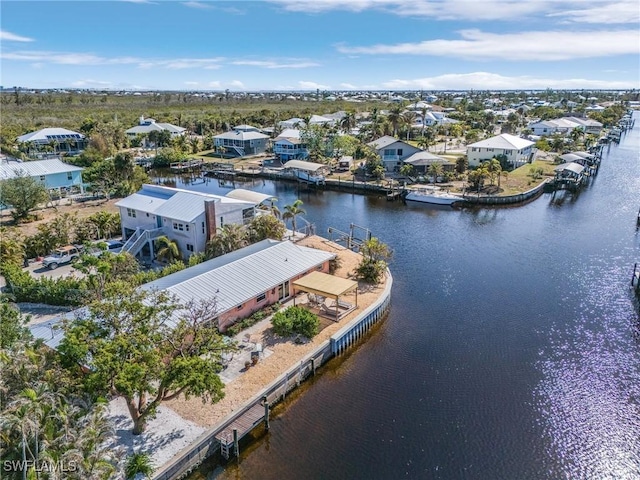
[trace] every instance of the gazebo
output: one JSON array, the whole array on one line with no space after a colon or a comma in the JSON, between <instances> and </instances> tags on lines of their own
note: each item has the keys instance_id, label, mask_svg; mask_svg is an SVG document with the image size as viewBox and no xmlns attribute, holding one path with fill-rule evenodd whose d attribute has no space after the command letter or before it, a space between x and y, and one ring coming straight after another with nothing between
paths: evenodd
<instances>
[{"instance_id":1,"label":"gazebo","mask_svg":"<svg viewBox=\"0 0 640 480\"><path fill-rule=\"evenodd\" d=\"M314 271L293 282L293 289L327 298L331 298L335 301L328 307L323 300L319 305L321 315L330 317L337 321L343 316L357 308L357 290L358 282L317 271ZM355 291L355 305L341 300L340 297L352 291ZM294 306L296 296L294 294Z\"/></svg>"}]
</instances>

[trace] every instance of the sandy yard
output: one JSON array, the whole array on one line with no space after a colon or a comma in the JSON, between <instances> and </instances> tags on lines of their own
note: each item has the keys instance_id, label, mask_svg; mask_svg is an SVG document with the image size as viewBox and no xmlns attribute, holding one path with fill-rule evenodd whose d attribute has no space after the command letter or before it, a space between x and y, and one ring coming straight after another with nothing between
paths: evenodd
<instances>
[{"instance_id":1,"label":"sandy yard","mask_svg":"<svg viewBox=\"0 0 640 480\"><path fill-rule=\"evenodd\" d=\"M301 358L310 353L376 300L383 288L383 284L373 287L362 283L358 289L358 308L337 322L321 322L325 328L311 341L304 344L297 344L291 339L284 340L275 336L271 330L269 322L264 322L262 329L251 334L251 342L261 342L264 347L272 351L271 355L260 362L226 385L224 399L215 405L205 404L199 399L193 398L186 400L182 397L164 404L185 419L204 427L211 427L245 404L249 400L288 369L297 364ZM314 236L301 240L298 244L337 253L342 265L334 274L341 277L349 277L359 263L362 256L320 237ZM347 302L355 303L355 294L344 297Z\"/></svg>"},{"instance_id":2,"label":"sandy yard","mask_svg":"<svg viewBox=\"0 0 640 480\"><path fill-rule=\"evenodd\" d=\"M17 225L17 229L23 236L30 236L37 233L37 225L50 221L58 215L66 213L77 214L79 218L85 218L97 212L104 211L111 213L118 213L119 209L114 205L121 198L118 198L107 201L103 199L83 202L77 202L69 203L69 199L63 199L57 202L59 204L35 210L34 209L33 214L38 216L38 220ZM4 227L14 227L13 219L8 210L2 210L0 217L0 225Z\"/></svg>"}]
</instances>

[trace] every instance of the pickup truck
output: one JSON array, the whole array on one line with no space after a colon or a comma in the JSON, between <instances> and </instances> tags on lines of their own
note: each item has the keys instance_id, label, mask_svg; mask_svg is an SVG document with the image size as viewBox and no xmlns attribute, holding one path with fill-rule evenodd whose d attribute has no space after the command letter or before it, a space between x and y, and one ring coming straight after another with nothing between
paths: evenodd
<instances>
[{"instance_id":1,"label":"pickup truck","mask_svg":"<svg viewBox=\"0 0 640 480\"><path fill-rule=\"evenodd\" d=\"M57 249L51 254L45 257L42 262L43 267L48 268L52 270L56 269L60 265L69 263L79 258L82 252L82 247L70 245L65 246Z\"/></svg>"}]
</instances>

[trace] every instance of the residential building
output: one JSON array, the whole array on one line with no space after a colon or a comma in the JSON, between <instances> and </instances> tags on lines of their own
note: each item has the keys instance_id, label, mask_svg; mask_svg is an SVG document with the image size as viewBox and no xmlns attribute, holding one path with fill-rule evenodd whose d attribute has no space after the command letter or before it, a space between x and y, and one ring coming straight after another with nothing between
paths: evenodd
<instances>
[{"instance_id":1,"label":"residential building","mask_svg":"<svg viewBox=\"0 0 640 480\"><path fill-rule=\"evenodd\" d=\"M556 134L566 135L577 128L582 128L581 124L569 118L559 118L557 119L547 120L530 124L526 127L532 131L534 135L544 136L548 136Z\"/></svg>"},{"instance_id":2,"label":"residential building","mask_svg":"<svg viewBox=\"0 0 640 480\"><path fill-rule=\"evenodd\" d=\"M208 240L222 227L227 224L247 224L255 215L256 202L156 185L143 185L141 190L119 201L115 205L120 209L121 225L123 238L127 240L123 249L135 256L139 254L153 259L156 254L153 241L160 236L165 235L176 242L183 257L187 258L192 254L204 251Z\"/></svg>"},{"instance_id":3,"label":"residential building","mask_svg":"<svg viewBox=\"0 0 640 480\"><path fill-rule=\"evenodd\" d=\"M489 160L499 155L505 155L512 166L516 168L532 160L535 151L534 147L535 143L531 141L509 134L502 134L468 145L467 148L467 157L469 166L478 166L481 162Z\"/></svg>"},{"instance_id":4,"label":"residential building","mask_svg":"<svg viewBox=\"0 0 640 480\"><path fill-rule=\"evenodd\" d=\"M398 171L402 165L402 162L413 154L422 150L408 143L390 136L383 136L367 144L369 146L373 148L380 156L386 171Z\"/></svg>"},{"instance_id":5,"label":"residential building","mask_svg":"<svg viewBox=\"0 0 640 480\"><path fill-rule=\"evenodd\" d=\"M408 164L413 166L416 174L420 175L424 175L428 174L429 169L433 164L437 164L441 165L443 171L453 171L455 168L455 163L445 158L438 156L426 151L421 150L406 158L403 163Z\"/></svg>"},{"instance_id":6,"label":"residential building","mask_svg":"<svg viewBox=\"0 0 640 480\"><path fill-rule=\"evenodd\" d=\"M202 321L218 320L219 330L224 331L236 321L272 304L285 301L294 295L292 283L307 274L316 271L329 273L329 262L335 258L335 254L317 249L299 246L289 241L279 241L267 239L143 285L139 288L146 291L159 290L175 295L180 303L216 300L216 318L203 318ZM65 313L47 322L34 325L30 327L34 339L40 339L51 348L56 349L64 337L64 329L60 328L64 321L87 315L87 307ZM176 311L174 319L181 313Z\"/></svg>"},{"instance_id":7,"label":"residential building","mask_svg":"<svg viewBox=\"0 0 640 480\"><path fill-rule=\"evenodd\" d=\"M143 145L147 147L152 146L153 142L149 142L148 135L153 131L159 132L168 131L172 138L185 135L187 129L168 123L157 123L154 119L141 116L139 120L139 124L125 131L126 135L131 139L141 136L144 137L143 141Z\"/></svg>"},{"instance_id":8,"label":"residential building","mask_svg":"<svg viewBox=\"0 0 640 480\"><path fill-rule=\"evenodd\" d=\"M67 164L58 159L49 159L23 162L15 160L2 160L0 163L0 180L14 178L22 173L41 182L47 190L56 190L60 195L64 191L72 193L73 191L84 192L84 187L82 177L83 168Z\"/></svg>"},{"instance_id":9,"label":"residential building","mask_svg":"<svg viewBox=\"0 0 640 480\"><path fill-rule=\"evenodd\" d=\"M52 153L56 155L63 153L72 154L76 154L84 150L88 144L88 140L83 134L63 128L43 128L43 129L20 136L16 139L17 143L21 144L30 156L41 156L47 153Z\"/></svg>"},{"instance_id":10,"label":"residential building","mask_svg":"<svg viewBox=\"0 0 640 480\"><path fill-rule=\"evenodd\" d=\"M273 140L273 152L278 159L283 163L293 159L306 159L309 154L307 146L301 138L301 132L297 129L287 129L278 134L280 135Z\"/></svg>"},{"instance_id":11,"label":"residential building","mask_svg":"<svg viewBox=\"0 0 640 480\"><path fill-rule=\"evenodd\" d=\"M284 130L289 129L296 129L307 126L306 125L304 119L295 117L287 120L285 120L278 122L278 126Z\"/></svg>"},{"instance_id":12,"label":"residential building","mask_svg":"<svg viewBox=\"0 0 640 480\"><path fill-rule=\"evenodd\" d=\"M240 125L233 128L233 130L214 136L215 147L223 149L225 153L231 157L241 157L249 155L257 155L265 152L268 144L269 136L261 133L258 128L248 125Z\"/></svg>"},{"instance_id":13,"label":"residential building","mask_svg":"<svg viewBox=\"0 0 640 480\"><path fill-rule=\"evenodd\" d=\"M602 123L595 120L589 118L573 117L566 117L566 121L567 120L577 123L582 126L583 131L587 134L591 134L598 135L601 133L603 127Z\"/></svg>"},{"instance_id":14,"label":"residential building","mask_svg":"<svg viewBox=\"0 0 640 480\"><path fill-rule=\"evenodd\" d=\"M142 286L146 290L160 290L175 295L181 302L196 301L215 298L217 306L219 328L223 331L237 320L245 318L254 312L274 303L286 301L294 294L292 286L293 281L313 271L329 272L329 261L335 258L335 254L317 249L299 246L289 241L278 241L268 239L162 278Z\"/></svg>"}]
</instances>

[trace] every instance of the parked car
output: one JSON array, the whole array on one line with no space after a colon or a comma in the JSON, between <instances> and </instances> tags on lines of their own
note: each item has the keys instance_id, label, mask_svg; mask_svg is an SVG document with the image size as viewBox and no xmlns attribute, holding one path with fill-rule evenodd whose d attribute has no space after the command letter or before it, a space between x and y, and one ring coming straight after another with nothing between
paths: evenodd
<instances>
[{"instance_id":1,"label":"parked car","mask_svg":"<svg viewBox=\"0 0 640 480\"><path fill-rule=\"evenodd\" d=\"M106 251L115 254L117 254L121 252L124 245L124 242L123 242L119 240L108 240L104 243L106 243L107 247Z\"/></svg>"},{"instance_id":2,"label":"parked car","mask_svg":"<svg viewBox=\"0 0 640 480\"><path fill-rule=\"evenodd\" d=\"M57 268L60 265L69 263L78 259L82 252L82 246L66 245L68 246L61 247L57 249L52 253L44 258L42 262L43 267L53 270Z\"/></svg>"}]
</instances>

